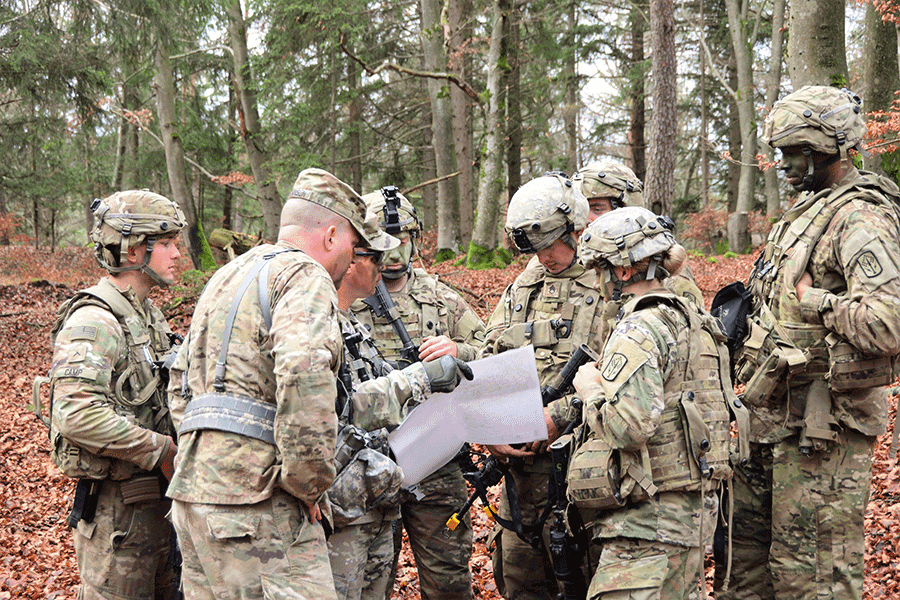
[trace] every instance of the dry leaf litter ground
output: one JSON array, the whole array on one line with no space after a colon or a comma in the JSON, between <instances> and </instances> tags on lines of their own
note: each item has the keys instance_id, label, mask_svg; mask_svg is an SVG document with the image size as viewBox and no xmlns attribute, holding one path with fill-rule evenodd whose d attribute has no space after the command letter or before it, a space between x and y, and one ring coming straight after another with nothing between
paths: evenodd
<instances>
[{"instance_id":1,"label":"dry leaf litter ground","mask_svg":"<svg viewBox=\"0 0 900 600\"><path fill-rule=\"evenodd\" d=\"M0 416L4 423L0 433L0 528L4 537L0 553L0 600L13 598L34 599L75 599L78 581L77 567L70 535L65 522L74 491L73 482L62 476L50 462L47 430L29 410L33 378L45 374L50 362L49 334L59 304L81 287L93 283L100 275L87 249L41 251L28 247L4 247L0 249ZM896 457L888 456L895 413L892 405L888 433L879 439L874 466L872 495L866 516L867 567L864 599L900 598L900 574L896 571L900 549L900 469ZM528 262L521 256L506 270L469 271L448 261L430 268L460 290L485 320L504 289ZM746 279L755 255L724 259L691 258L691 268L708 304L716 290L735 279ZM487 600L499 599L492 577L490 559L485 544L491 525L477 501L472 513L475 530L475 548L471 562L476 598ZM164 292L154 292L154 300L164 308L174 330L184 332L189 324L194 301L185 288L176 286ZM405 544L393 600L412 600L420 597L414 562ZM431 246L426 239L424 254L430 256Z\"/></svg>"}]
</instances>

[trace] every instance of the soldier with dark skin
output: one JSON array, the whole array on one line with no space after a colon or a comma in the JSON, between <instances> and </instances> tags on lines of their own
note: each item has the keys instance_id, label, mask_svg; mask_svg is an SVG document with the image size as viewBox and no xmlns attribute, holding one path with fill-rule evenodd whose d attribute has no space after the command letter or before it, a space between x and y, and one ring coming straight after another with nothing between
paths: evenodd
<instances>
[{"instance_id":1,"label":"soldier with dark skin","mask_svg":"<svg viewBox=\"0 0 900 600\"><path fill-rule=\"evenodd\" d=\"M168 600L177 591L178 583L169 561L173 531L165 517L170 505L160 491L173 474L176 449L173 429L166 405L164 383L156 361L163 362L171 348L171 332L162 314L147 297L153 287L166 287L174 282L180 230L187 224L178 205L164 197L142 189L117 193L92 205L96 221L91 234L97 261L110 274L93 287L82 291L60 308L60 318L54 330L54 349L52 369L51 438L53 462L67 475L80 480L70 521L81 582L78 599L126 599Z\"/></svg>"},{"instance_id":2,"label":"soldier with dark skin","mask_svg":"<svg viewBox=\"0 0 900 600\"><path fill-rule=\"evenodd\" d=\"M418 358L426 364L450 358L468 361L474 359L483 339L483 323L459 294L424 270L412 266L416 251L416 242L421 230L416 210L407 199L398 193L400 202L397 224L389 224L383 191L365 195L371 210L382 217L381 226L402 242L398 248L385 253L382 277L410 337L418 350ZM402 531L406 530L417 568L422 599L470 599L474 597L469 561L472 553L473 533L470 516L466 515L461 525L452 532L445 527L446 521L467 498L468 492L459 463L453 460L401 495L401 526L395 529L395 567L399 557ZM402 343L386 317L377 317L362 299L351 306L352 312L370 332L382 354L390 361L400 360ZM388 597L392 590L392 584L387 591Z\"/></svg>"},{"instance_id":3,"label":"soldier with dark skin","mask_svg":"<svg viewBox=\"0 0 900 600\"><path fill-rule=\"evenodd\" d=\"M779 167L801 198L773 228L764 252L751 276L753 299L750 334L735 361L736 378L747 386L743 396L752 414L752 455L750 463L737 469L734 493L733 566L729 588L716 596L729 599L760 599L791 598L796 600L861 598L864 575L864 514L871 483L871 466L876 436L885 431L887 411L884 385L895 380L891 362L900 350L900 227L896 204L900 198L898 187L883 177L856 170L850 152L861 143L867 129L859 98L850 91L824 86L806 86L777 102L764 123L762 141L781 152Z\"/></svg>"}]
</instances>

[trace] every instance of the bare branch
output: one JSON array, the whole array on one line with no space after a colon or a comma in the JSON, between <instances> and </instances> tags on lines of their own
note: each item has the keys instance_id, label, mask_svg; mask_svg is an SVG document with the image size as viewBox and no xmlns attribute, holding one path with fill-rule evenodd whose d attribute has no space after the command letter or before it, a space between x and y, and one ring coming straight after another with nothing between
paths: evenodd
<instances>
[{"instance_id":1,"label":"bare branch","mask_svg":"<svg viewBox=\"0 0 900 600\"><path fill-rule=\"evenodd\" d=\"M340 47L345 54L360 65L365 71L371 75L375 75L386 69L410 75L416 77L436 79L443 79L455 85L465 93L473 100L480 105L481 101L478 95L470 85L452 73L440 72L421 71L386 62L383 63L374 69L352 53L345 45L343 35L340 42Z\"/></svg>"}]
</instances>

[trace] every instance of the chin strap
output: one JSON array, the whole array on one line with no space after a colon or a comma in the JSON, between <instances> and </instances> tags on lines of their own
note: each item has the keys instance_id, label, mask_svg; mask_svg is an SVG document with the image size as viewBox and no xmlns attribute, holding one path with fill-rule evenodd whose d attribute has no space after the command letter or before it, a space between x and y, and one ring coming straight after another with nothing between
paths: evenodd
<instances>
[{"instance_id":1,"label":"chin strap","mask_svg":"<svg viewBox=\"0 0 900 600\"><path fill-rule=\"evenodd\" d=\"M831 165L841 159L841 154L832 155L824 161L817 163L814 162L811 155L811 149L807 146L803 146L802 151L807 161L807 170L801 180L800 189L803 191L811 191L813 188L814 174L826 169Z\"/></svg>"}]
</instances>

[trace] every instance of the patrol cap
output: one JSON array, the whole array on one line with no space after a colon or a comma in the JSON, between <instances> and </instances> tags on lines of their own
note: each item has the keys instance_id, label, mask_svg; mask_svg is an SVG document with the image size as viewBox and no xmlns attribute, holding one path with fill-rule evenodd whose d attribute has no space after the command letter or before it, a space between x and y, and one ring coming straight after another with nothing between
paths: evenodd
<instances>
[{"instance_id":1,"label":"patrol cap","mask_svg":"<svg viewBox=\"0 0 900 600\"><path fill-rule=\"evenodd\" d=\"M366 215L364 225L371 249L381 252L389 251L399 247L400 243L399 239L389 234L381 229L380 218L379 214L369 211Z\"/></svg>"},{"instance_id":2,"label":"patrol cap","mask_svg":"<svg viewBox=\"0 0 900 600\"><path fill-rule=\"evenodd\" d=\"M366 206L361 196L348 185L329 172L314 167L300 172L287 199L300 199L315 203L335 213L344 218L349 222L366 245L371 245L371 241L365 231Z\"/></svg>"}]
</instances>

